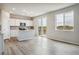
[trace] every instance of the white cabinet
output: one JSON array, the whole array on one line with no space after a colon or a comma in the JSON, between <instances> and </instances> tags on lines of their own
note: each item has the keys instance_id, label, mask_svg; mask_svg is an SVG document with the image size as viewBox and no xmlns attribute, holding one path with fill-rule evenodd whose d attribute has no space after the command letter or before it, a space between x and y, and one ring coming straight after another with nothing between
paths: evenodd
<instances>
[{"instance_id":1,"label":"white cabinet","mask_svg":"<svg viewBox=\"0 0 79 59\"><path fill-rule=\"evenodd\" d=\"M20 24L19 25L20 21L17 19L10 19L10 26L19 26Z\"/></svg>"},{"instance_id":2,"label":"white cabinet","mask_svg":"<svg viewBox=\"0 0 79 59\"><path fill-rule=\"evenodd\" d=\"M20 26L20 20L17 19L15 22L15 26Z\"/></svg>"},{"instance_id":3,"label":"white cabinet","mask_svg":"<svg viewBox=\"0 0 79 59\"><path fill-rule=\"evenodd\" d=\"M33 26L33 21L31 20L26 20L26 26Z\"/></svg>"},{"instance_id":4,"label":"white cabinet","mask_svg":"<svg viewBox=\"0 0 79 59\"><path fill-rule=\"evenodd\" d=\"M10 26L15 26L16 22L16 20L14 19L10 19Z\"/></svg>"},{"instance_id":5,"label":"white cabinet","mask_svg":"<svg viewBox=\"0 0 79 59\"><path fill-rule=\"evenodd\" d=\"M33 39L35 38L35 31L33 30L27 30L29 31L25 30L20 30L18 33L18 37L17 35L18 41L28 40Z\"/></svg>"},{"instance_id":6,"label":"white cabinet","mask_svg":"<svg viewBox=\"0 0 79 59\"><path fill-rule=\"evenodd\" d=\"M20 23L26 23L26 26L33 26L33 21L31 20L20 20L18 21L20 25Z\"/></svg>"},{"instance_id":7,"label":"white cabinet","mask_svg":"<svg viewBox=\"0 0 79 59\"><path fill-rule=\"evenodd\" d=\"M31 20L27 20L15 19L10 19L10 26L20 26L20 23L26 23L26 26L33 26L33 21Z\"/></svg>"},{"instance_id":8,"label":"white cabinet","mask_svg":"<svg viewBox=\"0 0 79 59\"><path fill-rule=\"evenodd\" d=\"M18 30L10 30L10 36L13 37L17 37L18 35Z\"/></svg>"}]
</instances>

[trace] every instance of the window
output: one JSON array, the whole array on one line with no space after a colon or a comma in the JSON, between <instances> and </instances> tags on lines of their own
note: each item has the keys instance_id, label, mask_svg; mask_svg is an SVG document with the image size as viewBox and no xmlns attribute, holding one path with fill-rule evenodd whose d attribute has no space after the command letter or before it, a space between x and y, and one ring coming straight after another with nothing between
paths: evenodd
<instances>
[{"instance_id":1,"label":"window","mask_svg":"<svg viewBox=\"0 0 79 59\"><path fill-rule=\"evenodd\" d=\"M73 16L73 11L65 13L65 25L64 29L69 30L73 30L74 24L74 16L73 18L74 14Z\"/></svg>"},{"instance_id":2,"label":"window","mask_svg":"<svg viewBox=\"0 0 79 59\"><path fill-rule=\"evenodd\" d=\"M47 17L45 16L43 16L39 18L38 21L38 25L39 35L45 35L47 30Z\"/></svg>"},{"instance_id":3,"label":"window","mask_svg":"<svg viewBox=\"0 0 79 59\"><path fill-rule=\"evenodd\" d=\"M38 26L42 26L42 19L40 17L38 20Z\"/></svg>"},{"instance_id":4,"label":"window","mask_svg":"<svg viewBox=\"0 0 79 59\"><path fill-rule=\"evenodd\" d=\"M73 11L69 11L69 12L58 14L56 16L56 30L69 30L67 31L72 30L73 30L74 24L74 15Z\"/></svg>"},{"instance_id":5,"label":"window","mask_svg":"<svg viewBox=\"0 0 79 59\"><path fill-rule=\"evenodd\" d=\"M62 29L64 28L59 28L59 27L64 25L63 22L64 24L63 18L63 14L57 14L56 17L56 30L59 29L63 30Z\"/></svg>"}]
</instances>

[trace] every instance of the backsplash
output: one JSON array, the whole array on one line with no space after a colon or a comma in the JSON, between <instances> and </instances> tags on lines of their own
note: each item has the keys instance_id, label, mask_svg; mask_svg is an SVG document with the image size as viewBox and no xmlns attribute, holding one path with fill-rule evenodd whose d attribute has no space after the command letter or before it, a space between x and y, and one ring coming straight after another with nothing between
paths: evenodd
<instances>
[{"instance_id":1,"label":"backsplash","mask_svg":"<svg viewBox=\"0 0 79 59\"><path fill-rule=\"evenodd\" d=\"M19 26L10 26L10 30L19 30ZM34 29L34 26L25 26L29 29L27 30Z\"/></svg>"}]
</instances>

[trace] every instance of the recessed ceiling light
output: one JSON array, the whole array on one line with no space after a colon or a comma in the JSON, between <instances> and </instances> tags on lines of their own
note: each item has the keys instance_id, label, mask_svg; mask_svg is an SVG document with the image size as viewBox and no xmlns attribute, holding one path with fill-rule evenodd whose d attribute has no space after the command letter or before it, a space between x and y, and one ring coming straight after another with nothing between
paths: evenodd
<instances>
[{"instance_id":1,"label":"recessed ceiling light","mask_svg":"<svg viewBox=\"0 0 79 59\"><path fill-rule=\"evenodd\" d=\"M16 8L12 8L13 12L15 9Z\"/></svg>"}]
</instances>

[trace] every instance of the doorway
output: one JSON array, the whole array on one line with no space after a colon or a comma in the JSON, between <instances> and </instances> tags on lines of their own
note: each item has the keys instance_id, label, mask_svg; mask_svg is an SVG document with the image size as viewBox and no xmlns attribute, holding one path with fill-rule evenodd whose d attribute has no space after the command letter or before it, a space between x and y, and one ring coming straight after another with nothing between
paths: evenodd
<instances>
[{"instance_id":1,"label":"doorway","mask_svg":"<svg viewBox=\"0 0 79 59\"><path fill-rule=\"evenodd\" d=\"M40 18L38 21L39 25L38 23L38 32L39 36L46 36L47 28L47 17L45 16L41 17Z\"/></svg>"}]
</instances>

